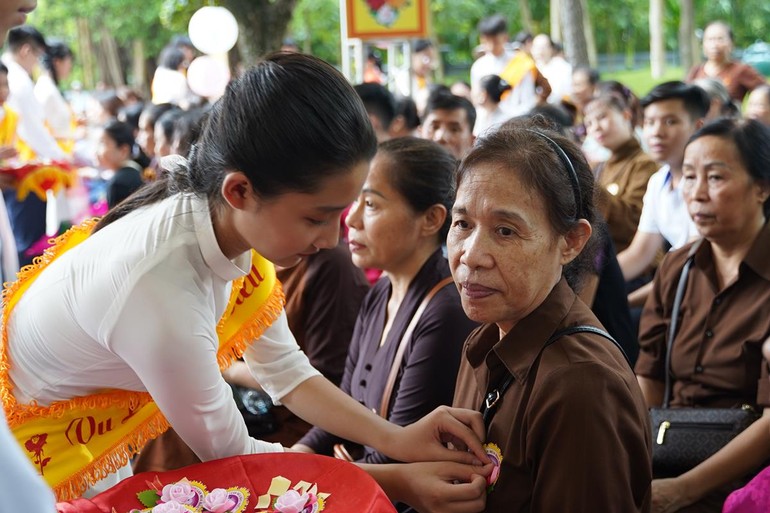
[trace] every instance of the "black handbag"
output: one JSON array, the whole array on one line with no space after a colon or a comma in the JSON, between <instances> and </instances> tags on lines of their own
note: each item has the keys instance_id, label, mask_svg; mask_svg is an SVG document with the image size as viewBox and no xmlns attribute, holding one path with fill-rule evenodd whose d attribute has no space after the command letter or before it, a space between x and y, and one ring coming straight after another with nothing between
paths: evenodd
<instances>
[{"instance_id":1,"label":"black handbag","mask_svg":"<svg viewBox=\"0 0 770 513\"><path fill-rule=\"evenodd\" d=\"M662 407L650 409L653 440L653 474L655 478L677 476L693 468L713 455L760 417L752 407L747 405L737 408L669 408L671 393L671 356L674 338L677 333L681 304L687 284L688 274L700 242L693 244L681 273L677 287L668 334L665 364L666 369L664 398Z\"/></svg>"},{"instance_id":2,"label":"black handbag","mask_svg":"<svg viewBox=\"0 0 770 513\"><path fill-rule=\"evenodd\" d=\"M258 438L276 432L279 427L279 423L272 411L274 406L270 397L267 393L262 390L235 385L231 385L235 402L244 419L246 425L250 436Z\"/></svg>"}]
</instances>

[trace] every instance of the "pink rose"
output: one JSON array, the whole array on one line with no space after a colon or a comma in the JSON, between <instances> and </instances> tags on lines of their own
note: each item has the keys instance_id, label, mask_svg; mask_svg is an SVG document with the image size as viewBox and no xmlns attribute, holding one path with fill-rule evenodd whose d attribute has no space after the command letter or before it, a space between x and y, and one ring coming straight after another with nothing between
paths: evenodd
<instances>
[{"instance_id":1,"label":"pink rose","mask_svg":"<svg viewBox=\"0 0 770 513\"><path fill-rule=\"evenodd\" d=\"M289 490L280 496L279 496L275 503L274 508L277 512L284 513L301 513L307 504L308 498L306 494L301 494L295 490Z\"/></svg>"},{"instance_id":2,"label":"pink rose","mask_svg":"<svg viewBox=\"0 0 770 513\"><path fill-rule=\"evenodd\" d=\"M189 483L183 481L177 483L164 486L162 491L161 500L163 502L175 501L184 504L192 504L196 496L195 492Z\"/></svg>"},{"instance_id":3,"label":"pink rose","mask_svg":"<svg viewBox=\"0 0 770 513\"><path fill-rule=\"evenodd\" d=\"M172 500L170 501L161 503L157 505L152 508L152 513L188 513L189 511L184 505L176 501Z\"/></svg>"},{"instance_id":4,"label":"pink rose","mask_svg":"<svg viewBox=\"0 0 770 513\"><path fill-rule=\"evenodd\" d=\"M218 488L213 490L205 496L202 503L203 509L212 513L225 513L235 507L236 501L228 497L228 492L224 489Z\"/></svg>"}]
</instances>

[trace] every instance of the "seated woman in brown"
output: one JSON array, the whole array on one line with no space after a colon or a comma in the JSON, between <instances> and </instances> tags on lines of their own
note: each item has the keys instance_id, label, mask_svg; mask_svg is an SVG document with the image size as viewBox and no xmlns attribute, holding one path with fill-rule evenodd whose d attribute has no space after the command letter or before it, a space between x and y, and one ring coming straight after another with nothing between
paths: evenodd
<instances>
[{"instance_id":1,"label":"seated woman in brown","mask_svg":"<svg viewBox=\"0 0 770 513\"><path fill-rule=\"evenodd\" d=\"M449 267L441 248L449 226L448 210L453 202L453 175L456 163L453 157L437 144L430 141L408 137L388 141L380 145L360 196L348 215L349 241L354 263L357 267L382 269L386 272L364 299L354 330L341 387L354 398L399 425L412 424L441 404L450 404L463 342L475 325L463 313L457 291L451 284ZM315 427L293 447L302 451L332 454L334 445L345 441ZM391 460L371 447L364 447L362 453L356 455L347 442L346 447L353 458L369 463L383 463Z\"/></svg>"},{"instance_id":2,"label":"seated woman in brown","mask_svg":"<svg viewBox=\"0 0 770 513\"><path fill-rule=\"evenodd\" d=\"M683 169L683 191L688 210L703 240L669 253L659 268L641 320L640 333L640 355L636 365L636 372L648 406L660 406L664 401L667 343L667 335L673 314L673 307L684 264L692 257L678 316L678 327L670 355L671 407L737 407L747 404L770 414L770 383L767 373L768 363L762 358L761 347L770 334L770 227L767 223L770 205L770 130L757 121L743 121L723 118L705 126L693 135L685 149ZM721 511L726 494L741 485L742 479L756 472L770 456L770 445L766 426L755 422L715 454L693 469L677 477L653 481L653 502L659 511Z\"/></svg>"},{"instance_id":3,"label":"seated woman in brown","mask_svg":"<svg viewBox=\"0 0 770 513\"><path fill-rule=\"evenodd\" d=\"M658 170L658 166L643 150L634 133L634 112L638 110L638 101L633 94L623 86L618 84L620 89L625 95L609 90L592 100L585 108L585 122L589 135L611 152L610 158L597 166L594 172L598 186L596 190L597 198L597 207L606 221L617 253L627 248L636 233L642 208L642 202L650 177Z\"/></svg>"},{"instance_id":4,"label":"seated woman in brown","mask_svg":"<svg viewBox=\"0 0 770 513\"><path fill-rule=\"evenodd\" d=\"M631 369L618 345L601 331L601 325L572 289L580 269L590 268L592 255L583 249L591 243L593 212L593 176L579 148L567 138L540 127L537 121L514 122L480 140L459 166L456 197L448 240L449 262L467 316L484 324L466 342L455 392L454 404L483 410L489 450L502 458L497 480L487 499L485 512L627 512L650 511L650 429L646 406Z\"/></svg>"}]
</instances>

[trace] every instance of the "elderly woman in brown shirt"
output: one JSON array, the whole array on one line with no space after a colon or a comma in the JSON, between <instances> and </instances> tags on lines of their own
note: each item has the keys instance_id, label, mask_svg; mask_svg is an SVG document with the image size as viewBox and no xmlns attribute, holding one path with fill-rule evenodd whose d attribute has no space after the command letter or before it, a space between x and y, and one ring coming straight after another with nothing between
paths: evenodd
<instances>
[{"instance_id":1,"label":"elderly woman in brown shirt","mask_svg":"<svg viewBox=\"0 0 770 513\"><path fill-rule=\"evenodd\" d=\"M592 235L593 203L593 176L579 149L568 139L539 126L537 121L516 121L479 140L459 167L457 194L448 241L449 262L467 316L485 324L467 338L455 392L455 405L485 410L487 441L498 445L502 458L498 479L488 496L485 512L627 512L650 511L650 429L643 397L622 351L599 331L602 326L568 283L592 262L591 251L583 251Z\"/></svg>"},{"instance_id":2,"label":"elderly woman in brown shirt","mask_svg":"<svg viewBox=\"0 0 770 513\"><path fill-rule=\"evenodd\" d=\"M585 108L585 122L589 136L611 152L610 158L597 166L594 172L598 186L596 190L597 206L606 221L617 253L626 249L635 235L641 214L643 199L650 178L660 167L644 152L635 136L633 111L639 108L632 104L638 102L631 92L618 83L627 96L608 90L591 101Z\"/></svg>"},{"instance_id":3,"label":"elderly woman in brown shirt","mask_svg":"<svg viewBox=\"0 0 770 513\"><path fill-rule=\"evenodd\" d=\"M672 390L671 407L735 407L748 404L770 413L770 384L767 373L768 365L761 355L762 344L770 334L770 227L767 222L770 204L770 130L756 121L742 121L723 118L705 126L693 135L685 150L683 170L683 193L690 214L703 238L702 242L689 245L669 254L660 267L641 320L640 337L641 352L635 368L648 406L659 406L663 403L665 372L666 336L681 271L689 255L693 257L679 314L679 328L672 347L671 362ZM706 461L679 477L653 481L653 511L720 511L725 497L738 480L757 471L770 456L770 440L762 423L755 423Z\"/></svg>"}]
</instances>

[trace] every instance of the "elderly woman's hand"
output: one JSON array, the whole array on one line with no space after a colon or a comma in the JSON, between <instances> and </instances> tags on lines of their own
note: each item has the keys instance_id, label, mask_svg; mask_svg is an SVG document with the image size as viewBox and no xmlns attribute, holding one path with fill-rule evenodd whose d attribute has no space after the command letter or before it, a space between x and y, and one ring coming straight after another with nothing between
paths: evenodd
<instances>
[{"instance_id":1,"label":"elderly woman's hand","mask_svg":"<svg viewBox=\"0 0 770 513\"><path fill-rule=\"evenodd\" d=\"M398 461L451 461L468 464L486 464L490 462L482 446L485 431L480 413L471 410L441 406L417 422L403 428L393 438L387 450L382 451ZM445 447L450 443L461 450L455 450Z\"/></svg>"},{"instance_id":2,"label":"elderly woman's hand","mask_svg":"<svg viewBox=\"0 0 770 513\"><path fill-rule=\"evenodd\" d=\"M688 488L681 478L670 478L666 479L657 479L652 481L652 513L673 513L695 502L689 496L687 492Z\"/></svg>"},{"instance_id":3,"label":"elderly woman's hand","mask_svg":"<svg viewBox=\"0 0 770 513\"><path fill-rule=\"evenodd\" d=\"M481 474L491 470L491 465L484 467L478 467L449 462L428 462L381 466L394 473L397 500L405 502L421 513L475 513L483 511L486 504L487 481Z\"/></svg>"}]
</instances>

